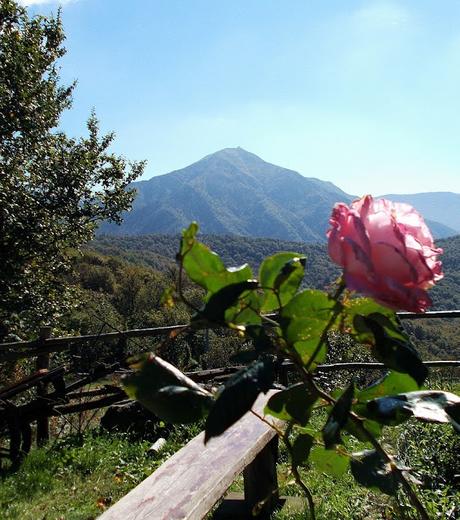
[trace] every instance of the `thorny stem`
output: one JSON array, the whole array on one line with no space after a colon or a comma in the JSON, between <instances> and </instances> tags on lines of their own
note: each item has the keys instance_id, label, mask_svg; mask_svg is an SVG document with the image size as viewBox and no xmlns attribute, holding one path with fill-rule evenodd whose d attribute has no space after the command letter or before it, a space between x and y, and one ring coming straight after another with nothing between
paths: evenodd
<instances>
[{"instance_id":1,"label":"thorny stem","mask_svg":"<svg viewBox=\"0 0 460 520\"><path fill-rule=\"evenodd\" d=\"M362 419L354 412L350 411L349 416L359 431L368 441L379 454L391 467L392 471L398 479L416 510L422 520L430 520L426 511L412 487L405 477L401 469L395 463L393 459L385 450L374 436L364 427ZM305 368L297 365L303 379L311 391L330 404L335 404L335 399L318 387L313 378L311 373L307 372Z\"/></svg>"},{"instance_id":2,"label":"thorny stem","mask_svg":"<svg viewBox=\"0 0 460 520\"><path fill-rule=\"evenodd\" d=\"M291 442L289 438L290 432L292 428L292 423L290 423L282 437L284 443L289 453L291 464L291 471L297 484L303 491L307 499L310 513L311 520L316 520L315 507L312 494L309 489L303 481L298 470L298 466L294 464L293 448Z\"/></svg>"}]
</instances>

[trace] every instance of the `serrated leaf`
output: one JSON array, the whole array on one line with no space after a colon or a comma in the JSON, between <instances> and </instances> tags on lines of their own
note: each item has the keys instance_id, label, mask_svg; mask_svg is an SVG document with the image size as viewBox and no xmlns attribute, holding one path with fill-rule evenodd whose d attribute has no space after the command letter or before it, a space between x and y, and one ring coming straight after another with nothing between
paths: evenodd
<instances>
[{"instance_id":1,"label":"serrated leaf","mask_svg":"<svg viewBox=\"0 0 460 520\"><path fill-rule=\"evenodd\" d=\"M263 303L261 308L262 312L269 312L278 308L287 304L290 299L296 294L304 275L306 257L292 252L281 252L266 258L262 263L259 272L259 278L260 284L264 289Z\"/></svg>"},{"instance_id":2,"label":"serrated leaf","mask_svg":"<svg viewBox=\"0 0 460 520\"><path fill-rule=\"evenodd\" d=\"M327 450L321 446L314 446L311 450L309 459L318 471L323 472L331 476L338 477L342 475L347 471L349 462L349 457L342 453L340 453L334 450Z\"/></svg>"},{"instance_id":3,"label":"serrated leaf","mask_svg":"<svg viewBox=\"0 0 460 520\"><path fill-rule=\"evenodd\" d=\"M307 434L301 434L297 436L292 445L292 462L294 466L298 466L305 463L308 459L310 454L311 449L313 445L314 439L311 435Z\"/></svg>"},{"instance_id":4,"label":"serrated leaf","mask_svg":"<svg viewBox=\"0 0 460 520\"><path fill-rule=\"evenodd\" d=\"M183 266L190 279L204 288L208 291L207 300L214 293L226 286L231 284L235 284L252 278L252 269L246 264L239 267L230 268L226 268L220 257L203 244L196 240L196 234L198 230L198 224L192 223L187 229L183 231L182 236L179 257L182 261Z\"/></svg>"},{"instance_id":5,"label":"serrated leaf","mask_svg":"<svg viewBox=\"0 0 460 520\"><path fill-rule=\"evenodd\" d=\"M366 405L367 401L383 396L400 392L416 390L418 386L414 379L406 374L399 373L395 371L391 371L374 383L359 391L355 392L355 401L351 409L364 419L362 424L365 429L374 436L378 438L381 434L382 428L379 423L369 418L369 416ZM364 442L368 441L367 436L363 434L356 426L353 421L348 420L344 429L358 439Z\"/></svg>"},{"instance_id":6,"label":"serrated leaf","mask_svg":"<svg viewBox=\"0 0 460 520\"><path fill-rule=\"evenodd\" d=\"M362 442L369 442L367 435L361 431L351 419L348 419L345 426L342 428L346 431ZM362 421L362 426L371 434L376 438L379 438L382 432L382 427L379 423L368 418L364 418ZM359 408L355 410L355 407L351 408L362 417L366 415L359 412Z\"/></svg>"},{"instance_id":7,"label":"serrated leaf","mask_svg":"<svg viewBox=\"0 0 460 520\"><path fill-rule=\"evenodd\" d=\"M401 334L398 338L395 331L389 333L387 328L382 324L382 316L372 314L361 318L362 322L372 333L374 337L374 343L372 347L372 351L375 357L389 368L396 371L409 374L417 383L420 387L428 375L428 371L417 352L406 337Z\"/></svg>"},{"instance_id":8,"label":"serrated leaf","mask_svg":"<svg viewBox=\"0 0 460 520\"><path fill-rule=\"evenodd\" d=\"M205 429L205 443L211 438L219 435L238 420L251 408L260 392L266 393L270 389L274 379L274 361L270 358L266 358L256 361L230 378L225 385L214 404L207 418Z\"/></svg>"},{"instance_id":9,"label":"serrated leaf","mask_svg":"<svg viewBox=\"0 0 460 520\"><path fill-rule=\"evenodd\" d=\"M313 406L317 399L317 396L311 394L305 384L299 383L273 395L265 406L264 413L285 421L293 421L302 426L307 426Z\"/></svg>"},{"instance_id":10,"label":"serrated leaf","mask_svg":"<svg viewBox=\"0 0 460 520\"><path fill-rule=\"evenodd\" d=\"M326 423L322 431L323 439L326 449L331 449L336 445L341 443L341 438L340 433L347 422L352 404L354 392L354 386L353 381L345 390L339 399L335 403L330 413Z\"/></svg>"},{"instance_id":11,"label":"serrated leaf","mask_svg":"<svg viewBox=\"0 0 460 520\"><path fill-rule=\"evenodd\" d=\"M294 348L304 364L308 363L311 357L317 348L321 337L325 329L328 325L336 308L340 304L323 292L315 290L305 290L293 297L289 302L282 310L280 314L280 325L282 329L284 337L290 346ZM312 366L313 367L324 360L327 352L325 342L323 342Z\"/></svg>"},{"instance_id":12,"label":"serrated leaf","mask_svg":"<svg viewBox=\"0 0 460 520\"><path fill-rule=\"evenodd\" d=\"M236 325L245 325L243 326L259 325L262 323L262 319L260 315L260 310L261 302L260 297L257 293L258 283L257 286L252 290L241 296L237 301L235 305L226 311L225 320Z\"/></svg>"},{"instance_id":13,"label":"serrated leaf","mask_svg":"<svg viewBox=\"0 0 460 520\"><path fill-rule=\"evenodd\" d=\"M365 487L377 489L388 495L395 495L398 488L398 482L396 477L393 472L390 464L385 462L375 450L366 450L360 453L354 454L354 458L350 462L350 469L356 481Z\"/></svg>"},{"instance_id":14,"label":"serrated leaf","mask_svg":"<svg viewBox=\"0 0 460 520\"><path fill-rule=\"evenodd\" d=\"M425 422L450 423L460 433L460 426L457 415L460 404L460 397L454 394L447 392L426 390L399 394L380 398L368 401L366 406L371 418L385 424L398 424L412 416Z\"/></svg>"},{"instance_id":15,"label":"serrated leaf","mask_svg":"<svg viewBox=\"0 0 460 520\"><path fill-rule=\"evenodd\" d=\"M346 331L353 335L356 340L360 343L367 343L372 342L373 338L372 333L368 328L359 326L360 322L359 318L365 316L374 315L378 315L385 319L386 328L400 334L402 332L395 312L388 308L376 303L373 299L367 298L355 298L347 301L344 307L343 318Z\"/></svg>"},{"instance_id":16,"label":"serrated leaf","mask_svg":"<svg viewBox=\"0 0 460 520\"><path fill-rule=\"evenodd\" d=\"M255 280L246 280L244 281L228 285L213 293L200 311L192 318L192 322L203 322L206 324L214 324L233 323L232 319L237 311L238 307L236 307L238 299L244 296L245 292L254 290L258 288L258 282Z\"/></svg>"}]
</instances>

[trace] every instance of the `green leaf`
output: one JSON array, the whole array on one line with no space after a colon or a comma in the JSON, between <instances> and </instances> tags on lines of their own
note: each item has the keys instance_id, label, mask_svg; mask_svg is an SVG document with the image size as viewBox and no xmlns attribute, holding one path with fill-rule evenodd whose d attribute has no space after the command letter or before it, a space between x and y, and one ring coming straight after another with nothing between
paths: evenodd
<instances>
[{"instance_id":1,"label":"green leaf","mask_svg":"<svg viewBox=\"0 0 460 520\"><path fill-rule=\"evenodd\" d=\"M349 462L349 457L343 453L333 450L327 450L321 446L316 446L311 449L309 460L313 463L317 470L325 473L331 476L338 477L342 475L347 471Z\"/></svg>"},{"instance_id":2,"label":"green leaf","mask_svg":"<svg viewBox=\"0 0 460 520\"><path fill-rule=\"evenodd\" d=\"M354 458L350 461L350 469L356 481L365 487L377 489L388 495L395 495L398 487L398 482L393 472L390 464L385 462L375 450L366 450L360 453L354 454Z\"/></svg>"},{"instance_id":3,"label":"green leaf","mask_svg":"<svg viewBox=\"0 0 460 520\"><path fill-rule=\"evenodd\" d=\"M230 378L225 385L214 404L207 418L205 429L205 443L211 438L219 435L238 420L251 408L257 397L262 392L266 393L270 389L274 379L274 364L272 358L264 358L253 363Z\"/></svg>"},{"instance_id":4,"label":"green leaf","mask_svg":"<svg viewBox=\"0 0 460 520\"><path fill-rule=\"evenodd\" d=\"M382 427L379 423L364 416L369 415L365 413L360 413L360 409L351 408L362 417L366 417L362 421L362 426L371 434L376 438L380 437L382 431ZM342 428L346 431L362 442L369 442L367 435L361 431L354 422L350 419L348 419L345 426Z\"/></svg>"},{"instance_id":5,"label":"green leaf","mask_svg":"<svg viewBox=\"0 0 460 520\"><path fill-rule=\"evenodd\" d=\"M137 400L145 407L167 422L191 422L203 417L210 407L213 400L212 395L189 378L172 365L151 353L141 357L139 361L130 367L136 371L122 378L122 384L128 396Z\"/></svg>"},{"instance_id":6,"label":"green leaf","mask_svg":"<svg viewBox=\"0 0 460 520\"><path fill-rule=\"evenodd\" d=\"M386 323L385 318L380 315L371 314L360 318L360 320L365 327L372 332L375 340L372 350L375 357L389 368L400 372L410 374L420 387L428 375L428 371L417 352L406 337L396 331L385 326L381 323Z\"/></svg>"},{"instance_id":7,"label":"green leaf","mask_svg":"<svg viewBox=\"0 0 460 520\"><path fill-rule=\"evenodd\" d=\"M418 386L415 380L407 374L394 371L391 371L378 381L356 393L356 398L359 403L364 403L372 399L394 394L414 391L418 389Z\"/></svg>"},{"instance_id":8,"label":"green leaf","mask_svg":"<svg viewBox=\"0 0 460 520\"><path fill-rule=\"evenodd\" d=\"M460 405L460 397L452 393L440 391L428 391L418 391L388 396L372 400L367 402L367 409L371 418L385 424L398 424L412 416L421 420L429 422L446 423L450 423L460 433L460 425L458 421L458 408Z\"/></svg>"},{"instance_id":9,"label":"green leaf","mask_svg":"<svg viewBox=\"0 0 460 520\"><path fill-rule=\"evenodd\" d=\"M263 322L260 315L260 309L261 301L260 297L257 293L258 283L256 287L239 298L234 306L226 311L225 320L236 325L242 325L246 326L259 325Z\"/></svg>"},{"instance_id":10,"label":"green leaf","mask_svg":"<svg viewBox=\"0 0 460 520\"><path fill-rule=\"evenodd\" d=\"M347 331L354 336L357 342L366 344L373 342L373 336L371 331L364 326L360 326L360 318L371 315L378 315L385 320L385 325L388 331L393 331L401 336L402 332L395 312L390 309L379 304L369 298L356 298L348 300L343 309L344 324Z\"/></svg>"},{"instance_id":11,"label":"green leaf","mask_svg":"<svg viewBox=\"0 0 460 520\"><path fill-rule=\"evenodd\" d=\"M294 466L298 466L305 463L308 459L310 454L311 449L313 445L314 439L311 435L307 434L299 434L296 438L292 446L292 462Z\"/></svg>"},{"instance_id":12,"label":"green leaf","mask_svg":"<svg viewBox=\"0 0 460 520\"><path fill-rule=\"evenodd\" d=\"M260 284L264 289L263 303L261 308L262 312L268 312L280 308L280 301L282 306L286 305L292 297L296 294L304 275L306 257L302 256L297 253L287 252L282 252L266 258L262 263L259 272L259 278ZM278 298L275 293L278 293Z\"/></svg>"},{"instance_id":13,"label":"green leaf","mask_svg":"<svg viewBox=\"0 0 460 520\"><path fill-rule=\"evenodd\" d=\"M289 302L282 310L280 316L280 324L285 338L289 346L294 348L304 364L310 361L311 357L317 348L324 330L328 326L336 308L339 304L325 293L317 290L305 290L293 297ZM325 342L323 342L312 366L324 361L327 353Z\"/></svg>"},{"instance_id":14,"label":"green leaf","mask_svg":"<svg viewBox=\"0 0 460 520\"><path fill-rule=\"evenodd\" d=\"M341 438L340 433L347 422L353 399L354 391L353 381L345 390L339 399L335 403L330 413L326 423L322 431L323 439L326 449L331 449L336 445L341 443Z\"/></svg>"},{"instance_id":15,"label":"green leaf","mask_svg":"<svg viewBox=\"0 0 460 520\"><path fill-rule=\"evenodd\" d=\"M355 396L356 402L352 408L359 416L366 418L363 423L363 426L376 437L379 437L381 430L379 423L369 418L369 412L367 408L367 402L377 398L404 392L410 392L418 389L418 385L412 377L408 375L394 371L391 371L378 381L366 388L357 392ZM360 432L350 420L346 427L347 431L362 441L368 440L360 434Z\"/></svg>"},{"instance_id":16,"label":"green leaf","mask_svg":"<svg viewBox=\"0 0 460 520\"><path fill-rule=\"evenodd\" d=\"M184 424L194 422L203 418L208 412L214 401L213 397L202 393L190 388L181 386L166 386L155 393L154 398L150 403L149 409L165 422L176 424Z\"/></svg>"},{"instance_id":17,"label":"green leaf","mask_svg":"<svg viewBox=\"0 0 460 520\"><path fill-rule=\"evenodd\" d=\"M361 390L355 393L355 404L351 407L359 416L364 417L363 426L375 437L379 437L381 433L381 427L379 423L369 418L369 413L366 405L367 401L381 397L401 392L409 392L417 389L418 385L412 377L408 375L394 371L391 371L382 378L368 387ZM351 434L363 442L367 441L367 437L363 435L353 422L349 420L344 428Z\"/></svg>"},{"instance_id":18,"label":"green leaf","mask_svg":"<svg viewBox=\"0 0 460 520\"><path fill-rule=\"evenodd\" d=\"M209 292L207 300L213 292L214 293L226 286L231 284L235 284L252 278L252 270L247 264L234 268L226 268L220 257L206 246L196 240L196 234L198 230L198 226L194 221L187 229L183 231L178 259L182 261L185 270L190 279L204 288Z\"/></svg>"},{"instance_id":19,"label":"green leaf","mask_svg":"<svg viewBox=\"0 0 460 520\"><path fill-rule=\"evenodd\" d=\"M273 395L269 400L264 410L265 414L287 421L293 421L302 426L307 426L313 406L317 399L317 396L311 394L305 384L299 383Z\"/></svg>"},{"instance_id":20,"label":"green leaf","mask_svg":"<svg viewBox=\"0 0 460 520\"><path fill-rule=\"evenodd\" d=\"M242 297L243 293L254 290L258 288L258 282L255 280L247 280L245 281L228 285L212 294L202 309L191 319L195 324L203 322L206 324L221 324L231 322L235 315L238 309L232 308L236 306L238 299Z\"/></svg>"}]
</instances>

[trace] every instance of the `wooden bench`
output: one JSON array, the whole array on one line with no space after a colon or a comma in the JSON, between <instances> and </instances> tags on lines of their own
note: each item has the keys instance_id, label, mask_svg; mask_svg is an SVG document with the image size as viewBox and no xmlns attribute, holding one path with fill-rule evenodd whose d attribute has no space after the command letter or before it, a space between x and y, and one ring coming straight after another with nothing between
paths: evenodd
<instances>
[{"instance_id":1,"label":"wooden bench","mask_svg":"<svg viewBox=\"0 0 460 520\"><path fill-rule=\"evenodd\" d=\"M221 498L238 475L243 471L244 481L244 516L250 518L254 507L261 510L257 518L268 518L270 513L278 499L276 467L277 451L277 436L276 431L249 411L222 435L212 439L204 446L204 433L200 434L170 458L152 474L100 516L99 520L202 520ZM265 395L260 395L253 407L258 414L263 415L263 408L274 390ZM242 518L241 513L231 513L230 518Z\"/></svg>"}]
</instances>

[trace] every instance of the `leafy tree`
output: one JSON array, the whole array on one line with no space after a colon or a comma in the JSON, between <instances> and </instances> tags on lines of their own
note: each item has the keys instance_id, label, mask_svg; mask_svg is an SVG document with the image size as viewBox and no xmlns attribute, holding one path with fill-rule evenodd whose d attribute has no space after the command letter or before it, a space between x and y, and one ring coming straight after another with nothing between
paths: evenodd
<instances>
[{"instance_id":1,"label":"leafy tree","mask_svg":"<svg viewBox=\"0 0 460 520\"><path fill-rule=\"evenodd\" d=\"M0 283L0 336L22 324L22 328L34 326L59 314L69 302L69 292L63 286L61 274L69 268L69 249L78 247L92 238L98 222L105 220L120 222L119 213L129 208L135 193L126 186L143 172L144 162L128 163L124 158L110 153L109 148L114 138L113 134L100 136L96 116L92 113L87 124L89 136L78 139L71 138L58 129L61 113L71 106L74 85L60 86L57 61L66 53L63 44L65 38L59 12L56 17L37 16L29 18L26 10L10 0L1 0L0 7Z\"/></svg>"}]
</instances>

